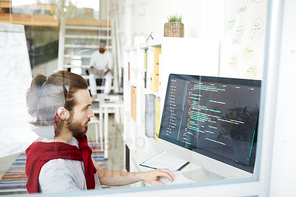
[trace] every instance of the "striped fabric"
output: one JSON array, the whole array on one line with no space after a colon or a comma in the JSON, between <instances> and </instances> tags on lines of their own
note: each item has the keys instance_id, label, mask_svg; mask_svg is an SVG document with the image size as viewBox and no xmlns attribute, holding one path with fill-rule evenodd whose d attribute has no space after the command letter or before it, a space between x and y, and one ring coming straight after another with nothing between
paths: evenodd
<instances>
[{"instance_id":1,"label":"striped fabric","mask_svg":"<svg viewBox=\"0 0 296 197\"><path fill-rule=\"evenodd\" d=\"M17 159L3 176L1 180L0 181L0 195L13 195L28 194L27 190L26 189L26 184L27 178L25 173L25 169L26 157L25 153L21 153ZM106 169L107 167L106 161L104 157L104 152L101 148L100 143L90 142L89 141L89 146L91 147L93 152L92 155L93 158L98 164L102 169ZM103 186L103 188L109 188L104 186Z\"/></svg>"}]
</instances>

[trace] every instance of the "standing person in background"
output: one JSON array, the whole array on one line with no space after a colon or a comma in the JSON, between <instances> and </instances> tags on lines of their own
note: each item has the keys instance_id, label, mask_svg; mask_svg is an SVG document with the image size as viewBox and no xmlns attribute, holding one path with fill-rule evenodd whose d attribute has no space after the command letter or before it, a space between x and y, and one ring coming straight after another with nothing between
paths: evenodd
<instances>
[{"instance_id":1,"label":"standing person in background","mask_svg":"<svg viewBox=\"0 0 296 197\"><path fill-rule=\"evenodd\" d=\"M100 40L100 43L99 50L94 51L90 60L90 73L89 71L90 76L89 83L90 83L91 93L92 97L97 95L97 91L96 86L97 86L96 82L96 78L103 78L105 79L105 83L104 92L105 98L109 98L107 96L110 92L111 88L112 78L111 69L112 71L113 65L112 56L110 52L105 49L106 44L106 40Z\"/></svg>"}]
</instances>

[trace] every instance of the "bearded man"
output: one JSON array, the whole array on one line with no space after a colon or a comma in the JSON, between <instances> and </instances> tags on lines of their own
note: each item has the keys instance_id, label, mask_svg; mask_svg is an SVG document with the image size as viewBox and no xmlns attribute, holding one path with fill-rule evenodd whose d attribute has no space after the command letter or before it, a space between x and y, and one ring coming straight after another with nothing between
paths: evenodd
<instances>
[{"instance_id":1,"label":"bearded man","mask_svg":"<svg viewBox=\"0 0 296 197\"><path fill-rule=\"evenodd\" d=\"M131 184L140 181L145 181L152 185L163 185L156 179L161 176L167 177L171 181L173 181L173 175L168 169L159 169L146 172L128 172L112 171L105 169L101 169L95 161L91 157L92 151L88 145L86 135L90 118L94 116L91 106L91 100L87 82L79 75L65 71L60 71L48 77L41 75L36 76L33 80L27 94L27 104L29 109L29 113L35 118L34 125L41 127L43 126L54 125L54 136L53 140L40 139L29 146L26 151L27 158L26 165L26 174L28 178L26 186L29 193L46 193L93 189L101 189L101 184L112 186Z\"/></svg>"}]
</instances>

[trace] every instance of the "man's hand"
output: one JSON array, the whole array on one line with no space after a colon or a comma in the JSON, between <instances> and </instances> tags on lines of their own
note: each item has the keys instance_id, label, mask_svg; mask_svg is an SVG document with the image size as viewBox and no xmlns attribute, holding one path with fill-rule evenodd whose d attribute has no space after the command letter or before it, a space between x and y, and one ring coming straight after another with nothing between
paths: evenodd
<instances>
[{"instance_id":1,"label":"man's hand","mask_svg":"<svg viewBox=\"0 0 296 197\"><path fill-rule=\"evenodd\" d=\"M173 175L170 170L166 169L158 169L150 171L144 172L129 172L113 171L105 169L101 169L97 163L92 159L95 166L97 170L97 172L101 185L118 186L125 185L135 183L139 181L145 181L151 185L165 185L161 182L157 181L158 177L162 176L168 178L171 182L175 179L173 179Z\"/></svg>"},{"instance_id":2,"label":"man's hand","mask_svg":"<svg viewBox=\"0 0 296 197\"><path fill-rule=\"evenodd\" d=\"M156 170L145 172L144 176L143 177L144 181L145 181L150 184L153 185L165 185L161 182L157 181L158 177L162 176L168 178L172 183L174 179L173 176L173 175L170 170L166 169L156 169Z\"/></svg>"},{"instance_id":3,"label":"man's hand","mask_svg":"<svg viewBox=\"0 0 296 197\"><path fill-rule=\"evenodd\" d=\"M106 76L106 75L110 70L109 68L105 73L104 71L104 76Z\"/></svg>"}]
</instances>

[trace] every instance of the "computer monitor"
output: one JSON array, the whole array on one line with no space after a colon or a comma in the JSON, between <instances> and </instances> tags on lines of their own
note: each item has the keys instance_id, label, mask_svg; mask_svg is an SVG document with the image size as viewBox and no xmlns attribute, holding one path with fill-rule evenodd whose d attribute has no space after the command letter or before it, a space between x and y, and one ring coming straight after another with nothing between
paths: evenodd
<instances>
[{"instance_id":1,"label":"computer monitor","mask_svg":"<svg viewBox=\"0 0 296 197\"><path fill-rule=\"evenodd\" d=\"M259 116L261 80L240 79L216 77L170 74L168 81L166 94L164 102L161 124L158 143L159 148L196 164L208 171L216 174L224 178L230 178L249 177L253 175L256 152L258 120Z\"/></svg>"}]
</instances>

